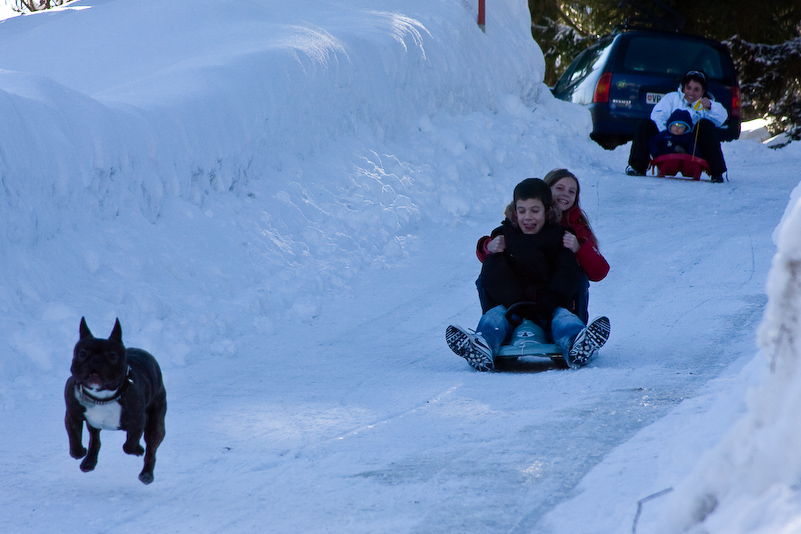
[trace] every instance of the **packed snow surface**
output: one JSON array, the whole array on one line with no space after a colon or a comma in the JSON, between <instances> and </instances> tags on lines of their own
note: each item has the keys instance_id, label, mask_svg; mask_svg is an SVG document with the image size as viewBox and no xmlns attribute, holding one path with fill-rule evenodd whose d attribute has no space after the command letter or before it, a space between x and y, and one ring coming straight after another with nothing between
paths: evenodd
<instances>
[{"instance_id":1,"label":"packed snow surface","mask_svg":"<svg viewBox=\"0 0 801 534\"><path fill-rule=\"evenodd\" d=\"M391 533L622 533L626 532L801 533L800 395L801 238L800 147L770 150L753 139L724 144L730 181L723 184L625 176L628 145L607 152L590 141L587 110L553 99L543 82L544 58L530 35L526 1L487 2L486 34L477 27L474 0L247 0L97 0L4 20L0 28L0 334L7 341L0 365L1 462L0 533L268 532ZM613 334L596 361L582 370L558 371L547 362L522 361L499 372L476 373L443 342L447 324L474 327L479 317L474 242L498 224L516 182L565 166L581 179L581 200L612 268L608 277L591 288L590 313L610 316ZM151 351L161 363L168 395L167 433L150 486L136 480L143 459L122 453L123 432L103 431L98 468L83 474L68 453L62 394L82 316L96 335L106 337L119 317L126 345Z\"/></svg>"}]
</instances>

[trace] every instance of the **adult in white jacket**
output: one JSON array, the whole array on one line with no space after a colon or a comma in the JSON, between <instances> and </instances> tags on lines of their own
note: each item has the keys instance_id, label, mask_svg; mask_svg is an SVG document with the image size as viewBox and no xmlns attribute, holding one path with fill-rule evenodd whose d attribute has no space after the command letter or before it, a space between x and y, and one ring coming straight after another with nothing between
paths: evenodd
<instances>
[{"instance_id":1,"label":"adult in white jacket","mask_svg":"<svg viewBox=\"0 0 801 534\"><path fill-rule=\"evenodd\" d=\"M625 171L630 175L644 175L650 161L650 155L648 147L648 139L667 128L667 120L674 111L680 109L688 111L691 115L696 142L697 155L705 159L710 167L709 173L713 182L723 182L723 174L727 171L716 128L720 127L729 118L726 109L707 92L707 78L703 71L691 70L684 75L677 91L665 95L653 108L649 118L642 121L632 144L629 160L629 165Z\"/></svg>"}]
</instances>

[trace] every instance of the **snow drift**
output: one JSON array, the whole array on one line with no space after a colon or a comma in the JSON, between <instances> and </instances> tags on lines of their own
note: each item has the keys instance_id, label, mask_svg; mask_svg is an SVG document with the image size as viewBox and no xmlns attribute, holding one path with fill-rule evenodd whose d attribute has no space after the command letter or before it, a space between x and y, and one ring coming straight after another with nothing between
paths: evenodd
<instances>
[{"instance_id":1,"label":"snow drift","mask_svg":"<svg viewBox=\"0 0 801 534\"><path fill-rule=\"evenodd\" d=\"M750 534L793 534L801 531L801 510L798 505L801 488L798 483L801 478L801 459L797 453L801 446L801 432L796 421L801 410L801 246L801 185L794 190L782 221L775 233L776 253L767 283L768 303L758 337L761 354L757 357L766 359L769 371L761 383L748 392L748 411L736 424L720 445L706 453L696 469L681 485L666 507L659 532L670 533L674 532Z\"/></svg>"},{"instance_id":2,"label":"snow drift","mask_svg":"<svg viewBox=\"0 0 801 534\"><path fill-rule=\"evenodd\" d=\"M270 331L277 320L309 319L319 313L321 292L343 287L354 273L382 258L403 256L421 222L437 222L487 208L485 192L461 189L460 174L476 169L488 178L516 159L516 154L496 152L490 139L507 135L505 117L530 122L532 105L545 120L570 124L559 135L585 134L589 117L553 100L542 82L544 62L535 44L519 45L527 30L524 3L503 1L488 12L488 25L504 30L482 33L474 23L475 5L464 1L407 2L399 12L394 4L294 2L291 10L272 2L126 2L110 0L10 19L3 23L0 82L2 202L0 227L10 250L4 257L6 317L20 314L18 294L24 294L27 312L60 320L88 306L78 295L105 291L134 316L166 319L177 309L216 309L207 335L233 337L241 326L227 307L249 309L258 327ZM226 259L251 282L244 294L228 273L208 268L211 258ZM39 371L53 369L52 355L21 347ZM52 47L45 53L18 53L36 38L75 46ZM159 297L143 299L148 271L161 271ZM127 234L134 229L149 237L146 256L125 243ZM76 265L82 277L47 266L54 259ZM164 227L183 226L186 239L177 243L164 234ZM217 218L230 218L227 240L217 241ZM559 152L554 134L545 131L539 141ZM437 158L439 153L464 155L457 164ZM468 139L460 123L475 121ZM125 278L125 290L105 286ZM116 31L114 21L123 21L130 30ZM164 326L158 321L149 326L157 334ZM13 377L26 363L14 362ZM183 342L171 352L186 353ZM486 109L498 118L488 122Z\"/></svg>"}]
</instances>

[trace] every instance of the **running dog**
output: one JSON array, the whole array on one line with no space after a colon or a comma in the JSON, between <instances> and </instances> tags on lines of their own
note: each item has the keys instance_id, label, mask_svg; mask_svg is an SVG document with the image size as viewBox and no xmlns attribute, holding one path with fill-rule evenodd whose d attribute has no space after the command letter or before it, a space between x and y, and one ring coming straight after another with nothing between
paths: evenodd
<instances>
[{"instance_id":1,"label":"running dog","mask_svg":"<svg viewBox=\"0 0 801 534\"><path fill-rule=\"evenodd\" d=\"M82 317L79 330L80 338L74 347L70 378L66 381L65 392L66 411L65 424L69 440L70 455L76 459L84 458L80 465L82 472L90 472L96 467L100 445L100 429L127 431L127 438L123 446L124 453L140 456L144 454L144 466L138 479L145 484L153 483L157 449L165 437L166 393L159 365L152 355L141 349L127 348L123 345L121 328L118 318L108 339L95 338ZM89 433L88 451L82 444L82 433L84 420ZM144 434L146 449L141 446L140 440Z\"/></svg>"}]
</instances>

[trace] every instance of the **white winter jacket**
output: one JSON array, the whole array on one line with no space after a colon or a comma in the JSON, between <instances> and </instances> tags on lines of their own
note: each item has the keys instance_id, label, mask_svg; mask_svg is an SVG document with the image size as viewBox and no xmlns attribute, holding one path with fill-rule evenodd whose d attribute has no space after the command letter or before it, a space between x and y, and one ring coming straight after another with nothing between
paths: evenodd
<instances>
[{"instance_id":1,"label":"white winter jacket","mask_svg":"<svg viewBox=\"0 0 801 534\"><path fill-rule=\"evenodd\" d=\"M695 109L692 104L688 103L685 99L680 85L678 90L665 95L653 108L650 117L658 127L659 131L664 131L667 127L666 123L671 114L676 110L680 109L688 111L692 118L693 126L702 118L707 119L714 123L716 127L720 127L728 118L728 114L723 105L715 101L711 95L705 95L711 100L711 107L708 111L699 105L699 109Z\"/></svg>"}]
</instances>

